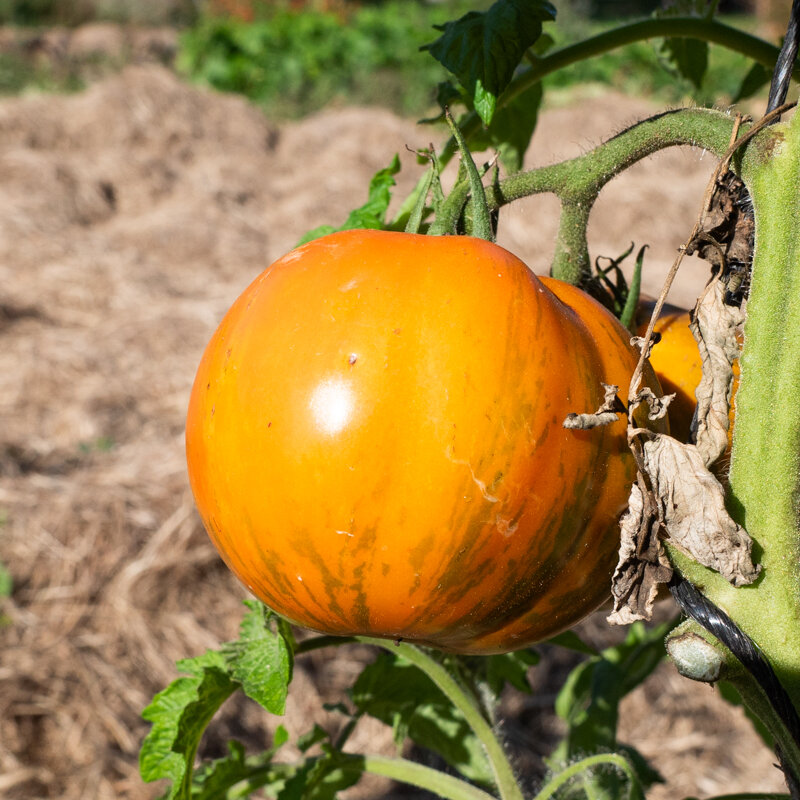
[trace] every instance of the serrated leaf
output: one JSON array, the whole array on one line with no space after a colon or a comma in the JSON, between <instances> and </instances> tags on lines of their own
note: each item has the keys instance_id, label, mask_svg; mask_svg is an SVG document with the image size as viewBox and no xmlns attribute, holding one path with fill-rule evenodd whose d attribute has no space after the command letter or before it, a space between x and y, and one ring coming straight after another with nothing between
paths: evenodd
<instances>
[{"instance_id":1,"label":"serrated leaf","mask_svg":"<svg viewBox=\"0 0 800 800\"><path fill-rule=\"evenodd\" d=\"M229 670L233 678L240 683L245 694L271 713L280 715L284 713L288 688L292 675L292 651L281 630L281 623L273 612L255 601L248 601L244 604L251 610L245 616L240 626L240 635L238 640L223 645L222 650Z\"/></svg>"},{"instance_id":2,"label":"serrated leaf","mask_svg":"<svg viewBox=\"0 0 800 800\"><path fill-rule=\"evenodd\" d=\"M416 744L434 751L469 780L486 785L492 783L492 772L480 743L463 716L425 673L401 658L389 653L382 653L375 661L364 669L351 691L352 700L359 710L376 718L398 730L404 729Z\"/></svg>"},{"instance_id":3,"label":"serrated leaf","mask_svg":"<svg viewBox=\"0 0 800 800\"><path fill-rule=\"evenodd\" d=\"M173 781L167 797L171 800L179 796L186 797L197 746L208 723L222 704L239 686L231 677L223 655L216 651L209 651L202 656L178 662L178 670L190 676L179 678L158 694L142 713L143 718L152 723L152 728L144 740L139 758L140 772L144 781L149 782L165 778Z\"/></svg>"},{"instance_id":4,"label":"serrated leaf","mask_svg":"<svg viewBox=\"0 0 800 800\"><path fill-rule=\"evenodd\" d=\"M459 19L438 28L443 33L438 39L424 47L457 78L472 99L476 111L487 126L492 121L498 97L509 83L524 54L541 36L543 22L555 19L556 10L547 0L498 0L485 12L470 12Z\"/></svg>"},{"instance_id":5,"label":"serrated leaf","mask_svg":"<svg viewBox=\"0 0 800 800\"><path fill-rule=\"evenodd\" d=\"M298 246L331 233L338 231L358 229L383 229L386 223L385 218L391 199L391 189L396 183L393 176L399 172L401 167L399 157L396 153L391 164L387 167L376 172L370 182L367 201L360 207L351 211L345 222L339 227L327 225L320 226L306 233L298 243Z\"/></svg>"},{"instance_id":6,"label":"serrated leaf","mask_svg":"<svg viewBox=\"0 0 800 800\"><path fill-rule=\"evenodd\" d=\"M708 66L708 54L709 50L708 43L697 39L681 38L669 38L664 40L659 50L662 57L666 62L672 68L682 77L689 80L696 88L700 89Z\"/></svg>"}]
</instances>

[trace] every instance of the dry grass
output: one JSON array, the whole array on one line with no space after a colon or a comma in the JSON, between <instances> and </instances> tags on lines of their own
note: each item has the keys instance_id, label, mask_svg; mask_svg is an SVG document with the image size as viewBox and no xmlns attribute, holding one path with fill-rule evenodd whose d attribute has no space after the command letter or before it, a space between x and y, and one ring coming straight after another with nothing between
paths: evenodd
<instances>
[{"instance_id":1,"label":"dry grass","mask_svg":"<svg viewBox=\"0 0 800 800\"><path fill-rule=\"evenodd\" d=\"M185 475L182 436L187 395L202 348L223 311L254 275L316 224L339 221L364 197L368 177L399 151L405 162L400 195L416 181L417 168L403 146L427 144L432 134L380 110L335 110L279 130L239 99L189 89L160 67L137 67L70 98L31 97L0 102L0 374L5 376L0 394L0 559L14 575L14 595L2 605L5 623L0 632L0 795L10 800L154 797L155 791L137 778L136 755L146 728L139 714L154 693L175 677L174 661L235 636L244 594L218 559L195 517ZM675 797L677 792L781 788L770 760L738 713L665 670L628 702L623 734L656 760L673 782L655 798ZM634 238L652 242L651 277L664 269L693 216L710 164L675 152L639 168L602 198L593 232L595 252L617 254ZM545 115L531 160L537 163L574 152L648 110L647 104L622 98L601 98ZM508 737L535 772L559 728L546 708L564 666L550 656L534 673L541 692L532 699L509 701ZM303 731L321 698L336 699L364 656L349 651L332 660L316 654L298 673L286 724ZM538 198L503 213L503 242L539 270L546 268L555 224L550 201ZM203 747L216 755L229 735L262 747L274 723L238 699L228 706ZM364 729L358 742L388 746L388 734ZM363 786L361 796L390 796L386 783ZM656 187L658 203L641 202ZM688 775L698 788L683 788Z\"/></svg>"}]
</instances>

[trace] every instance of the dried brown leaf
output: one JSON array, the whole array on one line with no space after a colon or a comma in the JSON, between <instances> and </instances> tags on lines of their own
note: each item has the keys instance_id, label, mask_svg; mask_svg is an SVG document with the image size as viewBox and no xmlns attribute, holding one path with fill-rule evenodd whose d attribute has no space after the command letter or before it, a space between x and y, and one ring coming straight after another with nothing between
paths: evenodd
<instances>
[{"instance_id":1,"label":"dried brown leaf","mask_svg":"<svg viewBox=\"0 0 800 800\"><path fill-rule=\"evenodd\" d=\"M692 432L695 443L706 465L711 465L726 451L728 444L729 408L733 384L733 363L739 356L739 346L737 336L745 317L745 309L724 303L725 288L719 280L714 280L706 289L698 301L690 327L697 341L702 360L703 377L696 391L697 406L692 424Z\"/></svg>"},{"instance_id":2,"label":"dried brown leaf","mask_svg":"<svg viewBox=\"0 0 800 800\"><path fill-rule=\"evenodd\" d=\"M665 531L668 541L703 565L717 571L734 586L749 584L758 576L761 568L753 565L751 556L752 540L746 531L731 518L725 507L723 487L707 467L698 448L666 436L656 436L642 445L644 466L650 480L658 507L659 519Z\"/></svg>"},{"instance_id":3,"label":"dried brown leaf","mask_svg":"<svg viewBox=\"0 0 800 800\"><path fill-rule=\"evenodd\" d=\"M741 179L729 170L718 178L707 210L703 217L700 234L687 246L687 255L695 253L720 269L733 262L748 264L752 262L754 235L754 219L750 209L746 187Z\"/></svg>"},{"instance_id":4,"label":"dried brown leaf","mask_svg":"<svg viewBox=\"0 0 800 800\"><path fill-rule=\"evenodd\" d=\"M613 423L618 419L620 415L626 413L624 406L617 396L618 386L603 383L604 393L604 401L595 413L569 413L562 424L564 428L585 430L596 427Z\"/></svg>"},{"instance_id":5,"label":"dried brown leaf","mask_svg":"<svg viewBox=\"0 0 800 800\"><path fill-rule=\"evenodd\" d=\"M666 583L672 576L672 569L659 535L660 525L658 511L651 494L644 484L644 479L640 474L639 481L632 486L627 510L620 521L621 537L619 561L612 580L613 612L607 619L609 624L618 625L629 624L638 620L650 620L659 584Z\"/></svg>"}]
</instances>

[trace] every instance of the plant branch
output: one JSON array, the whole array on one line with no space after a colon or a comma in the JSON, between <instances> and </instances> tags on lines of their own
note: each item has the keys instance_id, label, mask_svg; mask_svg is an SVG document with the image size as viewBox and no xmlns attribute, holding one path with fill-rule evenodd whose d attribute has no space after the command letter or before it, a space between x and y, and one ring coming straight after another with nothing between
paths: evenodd
<instances>
[{"instance_id":1,"label":"plant branch","mask_svg":"<svg viewBox=\"0 0 800 800\"><path fill-rule=\"evenodd\" d=\"M494 796L462 780L434 769L406 759L377 755L354 756L363 771L389 778L424 789L448 800L497 800Z\"/></svg>"},{"instance_id":2,"label":"plant branch","mask_svg":"<svg viewBox=\"0 0 800 800\"><path fill-rule=\"evenodd\" d=\"M508 177L499 182L499 187L486 187L487 202L491 211L524 196L547 192L555 194L561 200L562 214L552 268L553 277L578 285L585 284L591 274L586 234L586 227L591 209L602 187L618 174L652 153L671 146L688 145L703 148L721 157L727 152L735 122L733 117L713 109L680 109L659 114L634 125L581 156L552 165L537 168Z\"/></svg>"},{"instance_id":3,"label":"plant branch","mask_svg":"<svg viewBox=\"0 0 800 800\"><path fill-rule=\"evenodd\" d=\"M598 766L614 766L629 777L632 782L638 781L629 762L622 755L610 753L587 757L572 764L550 780L535 797L534 800L547 800L555 795L558 790L581 773Z\"/></svg>"},{"instance_id":4,"label":"plant branch","mask_svg":"<svg viewBox=\"0 0 800 800\"><path fill-rule=\"evenodd\" d=\"M471 698L443 666L418 648L408 643L357 636L357 641L378 646L402 657L422 670L437 686L463 715L483 746L493 771L501 800L523 800L523 796L516 780L510 763L491 727Z\"/></svg>"},{"instance_id":5,"label":"plant branch","mask_svg":"<svg viewBox=\"0 0 800 800\"><path fill-rule=\"evenodd\" d=\"M759 38L718 21L691 17L676 17L663 19L648 19L623 25L574 44L560 48L538 59L529 67L523 70L513 79L497 101L498 109L504 107L551 73L581 61L638 41L661 37L681 37L698 39L723 46L748 57L770 69L775 65L779 52L779 48ZM474 111L469 113L460 126L467 141L482 125L479 117ZM443 165L447 163L457 150L455 140L451 138L446 144L440 156ZM800 68L795 68L793 74L796 79L800 79Z\"/></svg>"}]
</instances>

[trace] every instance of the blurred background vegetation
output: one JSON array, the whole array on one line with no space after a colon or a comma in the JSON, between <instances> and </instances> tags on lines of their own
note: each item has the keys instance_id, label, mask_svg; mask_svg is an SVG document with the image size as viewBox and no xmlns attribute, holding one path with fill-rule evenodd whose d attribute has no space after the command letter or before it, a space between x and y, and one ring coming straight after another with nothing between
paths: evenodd
<instances>
[{"instance_id":1,"label":"blurred background vegetation","mask_svg":"<svg viewBox=\"0 0 800 800\"><path fill-rule=\"evenodd\" d=\"M222 90L244 94L275 119L296 118L332 104L379 104L404 115L422 115L432 110L437 84L446 77L441 65L416 50L438 36L433 27L470 11L488 8L492 0L0 0L0 22L6 34L0 42L0 93L16 93L30 89L66 91L82 87L91 77L120 67L127 61L125 47L106 52L83 49L78 60L61 56L44 31L54 28L73 30L81 26L161 27L171 30L175 43L156 56L191 80ZM661 55L658 42L640 42L564 70L545 81L555 101L574 86L607 86L629 93L653 95L666 104L689 100L702 104L734 101L747 68L744 58L713 46L708 71L700 88L676 76ZM546 27L554 48L611 26L618 20L647 16L664 3L654 0L555 0L559 19ZM770 20L788 16L789 0L723 0L718 8L726 22L774 38Z\"/></svg>"}]
</instances>

